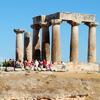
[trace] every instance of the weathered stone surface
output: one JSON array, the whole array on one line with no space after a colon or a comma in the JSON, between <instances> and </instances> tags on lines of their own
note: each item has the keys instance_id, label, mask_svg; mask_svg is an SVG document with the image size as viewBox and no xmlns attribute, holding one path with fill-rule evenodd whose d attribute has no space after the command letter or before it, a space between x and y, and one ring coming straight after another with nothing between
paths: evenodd
<instances>
[{"instance_id":1,"label":"weathered stone surface","mask_svg":"<svg viewBox=\"0 0 100 100\"><path fill-rule=\"evenodd\" d=\"M41 24L41 23L46 21L46 16L42 15L40 16L33 17L33 24Z\"/></svg>"},{"instance_id":2,"label":"weathered stone surface","mask_svg":"<svg viewBox=\"0 0 100 100\"><path fill-rule=\"evenodd\" d=\"M60 19L65 20L71 20L77 22L94 22L95 20L95 15L87 14L73 13L60 13Z\"/></svg>"},{"instance_id":3,"label":"weathered stone surface","mask_svg":"<svg viewBox=\"0 0 100 100\"><path fill-rule=\"evenodd\" d=\"M87 23L85 24L89 27L88 40L88 62L95 63L96 61L96 26L99 24L95 23Z\"/></svg>"},{"instance_id":4,"label":"weathered stone surface","mask_svg":"<svg viewBox=\"0 0 100 100\"><path fill-rule=\"evenodd\" d=\"M77 22L79 21L80 22L95 22L96 18L95 19L95 15L89 14L83 14L77 13L63 12L56 12L58 13L51 14L46 16L46 19L45 17L41 15L42 16L37 16L33 18L35 24L36 23L40 23L42 21L49 21L50 23L50 20L55 19L60 19L64 21L68 21L69 20Z\"/></svg>"},{"instance_id":5,"label":"weathered stone surface","mask_svg":"<svg viewBox=\"0 0 100 100\"><path fill-rule=\"evenodd\" d=\"M78 63L78 28L79 26L78 25L80 24L72 21L68 23L72 24L71 25L71 34L70 47L70 61L76 63Z\"/></svg>"},{"instance_id":6,"label":"weathered stone surface","mask_svg":"<svg viewBox=\"0 0 100 100\"><path fill-rule=\"evenodd\" d=\"M57 62L58 63L62 62L61 61L60 47L60 26L61 20L53 20L51 21L52 25L52 56L51 54L52 58L51 58L53 63Z\"/></svg>"},{"instance_id":7,"label":"weathered stone surface","mask_svg":"<svg viewBox=\"0 0 100 100\"><path fill-rule=\"evenodd\" d=\"M59 21L60 19L60 22L65 21L72 24L70 25L72 26L71 29L72 32L71 33L72 36L71 37L70 56L70 61L72 61L76 63L78 62L78 24L83 23L90 23L92 24L88 26L91 26L90 31L95 33L94 31L96 30L92 27L96 26L94 24L96 20L96 18L94 14L84 14L78 13L62 12L57 12L57 13L46 15L47 16L42 15L34 17L33 18L33 24L36 26L41 26L41 22L42 24L48 22L49 25L52 25L54 31L53 38L54 38L52 48L54 48L56 49L55 50L52 49L52 56L51 54L52 58L51 57L52 61L54 56L55 56L55 58L54 59L59 59L60 62L60 60L59 56L60 58L59 54L58 57L56 57L55 55L59 53L57 52L59 52L61 51L57 49L55 48L58 48L59 47L55 47L59 44L60 41L57 39L58 37L59 39L58 34L56 39L56 33L59 33L56 31L61 29L57 29ZM93 45L97 43L94 42L93 44L92 41L90 44L90 40L91 42L92 40L95 41L96 39L96 38L93 40L94 39L89 39L88 45L89 43L88 50L89 48L88 53L88 61L91 62L95 62L96 60L96 55L95 57L96 53L95 54L96 50L97 49L93 50L90 50L91 47L93 49L92 45L90 48L90 45L92 42ZM46 49L47 48L49 48L49 46L47 43L46 47L44 50L44 46L45 48L44 44L46 43L42 43L42 52L45 52L45 50L47 51L49 52L49 49ZM42 59L46 59L48 58L49 60L49 57L46 57L45 53L42 53L43 57L42 55ZM48 33L46 30L49 30L43 27L41 28L43 28L42 32L45 33L47 32ZM55 23L57 24L53 25L52 24L52 20L54 24ZM88 37L91 37L93 38L93 33L91 36ZM44 38L46 36L43 36L43 37ZM42 40L45 41L45 39ZM37 31L36 33L38 33ZM41 34L43 35L45 34ZM57 42L58 40L58 44ZM37 43L38 45L38 42ZM39 45L38 46L39 48ZM56 61L58 60L55 60Z\"/></svg>"},{"instance_id":8,"label":"weathered stone surface","mask_svg":"<svg viewBox=\"0 0 100 100\"><path fill-rule=\"evenodd\" d=\"M26 60L30 62L32 61L32 49L30 36L31 36L29 32L25 32L24 35L24 60Z\"/></svg>"},{"instance_id":9,"label":"weathered stone surface","mask_svg":"<svg viewBox=\"0 0 100 100\"><path fill-rule=\"evenodd\" d=\"M22 33L25 31L21 29L14 29L14 31L16 34L16 61L23 61L23 53L22 40Z\"/></svg>"},{"instance_id":10,"label":"weathered stone surface","mask_svg":"<svg viewBox=\"0 0 100 100\"><path fill-rule=\"evenodd\" d=\"M44 59L50 62L50 42L49 31L49 27L48 23L41 23L42 31L42 60L44 60Z\"/></svg>"},{"instance_id":11,"label":"weathered stone surface","mask_svg":"<svg viewBox=\"0 0 100 100\"><path fill-rule=\"evenodd\" d=\"M40 59L40 36L39 32L40 30L40 26L38 24L34 24L33 26L32 24L33 32L33 40L32 44L33 42L32 47L32 59Z\"/></svg>"}]
</instances>

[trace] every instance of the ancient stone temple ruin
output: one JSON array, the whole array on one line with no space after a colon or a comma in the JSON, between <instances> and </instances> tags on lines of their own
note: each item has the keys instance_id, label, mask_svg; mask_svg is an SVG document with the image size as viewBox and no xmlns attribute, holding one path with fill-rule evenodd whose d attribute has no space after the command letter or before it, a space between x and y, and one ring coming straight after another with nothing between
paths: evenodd
<instances>
[{"instance_id":1,"label":"ancient stone temple ruin","mask_svg":"<svg viewBox=\"0 0 100 100\"><path fill-rule=\"evenodd\" d=\"M14 29L14 31L16 34L16 60L21 60L19 61L27 60L31 61L33 59L44 59L48 61L51 59L52 63L56 63L55 62L59 64L61 61L60 44L60 24L64 21L71 25L71 31L70 48L70 62L78 63L78 37L79 31L78 33L79 25L83 23L88 26L89 30L88 37L88 62L95 63L96 61L96 26L98 25L96 21L95 15L86 14L74 13L57 12L57 13L52 14L45 16L39 16L33 17L33 23L31 26L31 27L33 30L33 35L32 44L31 46L30 33L26 32L25 33L24 32L24 30L18 29ZM50 42L49 27L52 26L52 40L51 49L50 46ZM40 36L39 32L41 28L42 30L42 46L40 49ZM24 34L24 49L23 51L22 44L22 34L23 32ZM50 48L51 50L51 57L50 54ZM24 54L24 56L22 55ZM24 53L23 52L24 50Z\"/></svg>"}]
</instances>

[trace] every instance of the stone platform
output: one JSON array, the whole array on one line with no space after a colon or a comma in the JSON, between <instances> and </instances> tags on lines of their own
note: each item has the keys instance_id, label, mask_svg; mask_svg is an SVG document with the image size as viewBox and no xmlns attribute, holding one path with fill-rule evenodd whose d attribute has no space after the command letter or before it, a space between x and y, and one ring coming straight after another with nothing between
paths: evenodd
<instances>
[{"instance_id":1,"label":"stone platform","mask_svg":"<svg viewBox=\"0 0 100 100\"><path fill-rule=\"evenodd\" d=\"M67 63L63 64L56 65L55 63L55 65L53 64L51 68L52 69L51 72L53 71L56 72L100 72L100 65L99 64L89 63L84 64L84 63L75 64L73 63ZM14 71L14 69L13 67L6 67L8 68L4 67L0 67L0 71L6 71L5 68L6 70L7 68L7 72ZM18 71L26 71L21 69L21 68L16 68L15 70ZM40 69L36 71L49 71L46 69L42 69L38 68ZM31 72L30 68L29 69Z\"/></svg>"}]
</instances>

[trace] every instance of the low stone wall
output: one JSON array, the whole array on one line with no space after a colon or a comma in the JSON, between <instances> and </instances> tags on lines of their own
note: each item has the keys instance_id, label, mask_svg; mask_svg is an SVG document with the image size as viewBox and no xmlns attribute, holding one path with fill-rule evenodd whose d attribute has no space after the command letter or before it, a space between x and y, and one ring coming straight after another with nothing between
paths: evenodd
<instances>
[{"instance_id":1,"label":"low stone wall","mask_svg":"<svg viewBox=\"0 0 100 100\"><path fill-rule=\"evenodd\" d=\"M69 64L66 64L67 69L68 67L68 71L81 71L82 73L82 71L95 72L99 72L100 71L100 67L99 64L95 64L91 63L83 64L84 63L76 64L76 65L72 63L67 63Z\"/></svg>"}]
</instances>

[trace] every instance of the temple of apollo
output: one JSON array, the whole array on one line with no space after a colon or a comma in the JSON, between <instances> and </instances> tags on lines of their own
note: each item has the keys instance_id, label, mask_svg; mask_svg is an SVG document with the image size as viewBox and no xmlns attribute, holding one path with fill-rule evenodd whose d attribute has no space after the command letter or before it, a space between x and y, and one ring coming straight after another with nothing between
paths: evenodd
<instances>
[{"instance_id":1,"label":"temple of apollo","mask_svg":"<svg viewBox=\"0 0 100 100\"><path fill-rule=\"evenodd\" d=\"M86 25L88 29L88 42L87 61L90 63L95 63L96 61L96 27L98 24L96 21L96 19L95 15L88 14L72 13L58 12L53 14L52 14L44 16L44 15L33 17L33 23L31 26L32 30L33 28L32 40L32 44L31 41L31 36L29 32L25 32L25 30L19 29L14 29L14 31L16 34L16 61L23 61L25 60L32 61L32 59L43 60L45 59L46 60L49 62L60 64L62 60L61 58L60 37L60 25L63 21L66 22L71 25L71 30L70 47L70 58L69 56L70 62L77 63L78 63L78 43L79 37L78 39L79 31L79 27L82 23ZM52 39L51 48L50 45L50 38L49 27L52 26ZM40 28L42 31L42 43L40 40ZM23 44L22 40L23 42L22 36L24 32L24 50L22 46ZM42 44L40 47L40 43ZM50 52L51 49L51 54Z\"/></svg>"}]
</instances>

